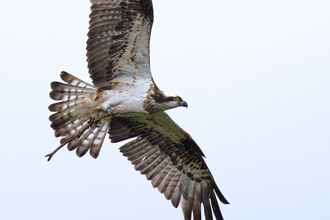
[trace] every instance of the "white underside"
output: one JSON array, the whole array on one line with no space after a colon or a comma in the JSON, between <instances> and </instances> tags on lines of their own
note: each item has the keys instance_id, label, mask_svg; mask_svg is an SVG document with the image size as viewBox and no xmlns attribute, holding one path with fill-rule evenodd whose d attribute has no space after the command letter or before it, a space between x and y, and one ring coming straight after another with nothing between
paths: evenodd
<instances>
[{"instance_id":1,"label":"white underside","mask_svg":"<svg viewBox=\"0 0 330 220\"><path fill-rule=\"evenodd\" d=\"M120 83L112 88L114 89L104 91L104 97L101 102L97 107L99 110L103 110L105 111L109 109L110 106L110 112L114 114L131 113L138 113L136 112L146 113L143 106L147 96L150 86L153 83L149 80L141 78L137 78L133 83L131 77L125 77L125 75L120 75L122 76L117 77L115 82Z\"/></svg>"}]
</instances>

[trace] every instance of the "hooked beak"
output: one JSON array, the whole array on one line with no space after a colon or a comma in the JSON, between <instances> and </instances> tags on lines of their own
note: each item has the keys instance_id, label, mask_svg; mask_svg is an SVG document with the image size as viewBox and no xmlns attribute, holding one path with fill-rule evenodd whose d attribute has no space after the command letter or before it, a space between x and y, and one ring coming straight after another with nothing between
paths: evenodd
<instances>
[{"instance_id":1,"label":"hooked beak","mask_svg":"<svg viewBox=\"0 0 330 220\"><path fill-rule=\"evenodd\" d=\"M186 102L182 100L182 101L179 102L179 106L180 106L188 108L188 106L187 102Z\"/></svg>"}]
</instances>

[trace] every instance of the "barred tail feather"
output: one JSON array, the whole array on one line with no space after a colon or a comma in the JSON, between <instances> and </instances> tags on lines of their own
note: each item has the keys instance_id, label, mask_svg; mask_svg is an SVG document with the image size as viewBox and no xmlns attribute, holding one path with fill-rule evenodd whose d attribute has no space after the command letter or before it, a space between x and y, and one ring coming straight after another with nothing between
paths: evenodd
<instances>
[{"instance_id":1,"label":"barred tail feather","mask_svg":"<svg viewBox=\"0 0 330 220\"><path fill-rule=\"evenodd\" d=\"M95 94L98 88L79 79L66 72L62 72L60 76L65 83L57 82L52 82L51 85L52 90L50 93L50 97L58 102L50 105L49 110L55 113L50 116L51 126L55 131L55 137L63 137L61 140L61 145L53 152L47 155L49 161L54 153L62 147L67 144L70 151L76 149L77 156L82 157L90 148L90 153L92 157L97 158L107 132L110 122L109 118L105 114L104 112L91 112L89 109L82 105L83 100L89 98ZM93 126L89 121L92 115L98 119L98 120L93 121Z\"/></svg>"},{"instance_id":2,"label":"barred tail feather","mask_svg":"<svg viewBox=\"0 0 330 220\"><path fill-rule=\"evenodd\" d=\"M102 145L108 130L110 122L109 120L103 119L98 125L98 127L93 126L89 126L84 133L80 135L81 136L71 141L68 145L68 150L72 150L76 149L76 154L80 157L84 156L89 149L90 149L90 153L93 158L97 158ZM62 138L65 140L68 138Z\"/></svg>"}]
</instances>

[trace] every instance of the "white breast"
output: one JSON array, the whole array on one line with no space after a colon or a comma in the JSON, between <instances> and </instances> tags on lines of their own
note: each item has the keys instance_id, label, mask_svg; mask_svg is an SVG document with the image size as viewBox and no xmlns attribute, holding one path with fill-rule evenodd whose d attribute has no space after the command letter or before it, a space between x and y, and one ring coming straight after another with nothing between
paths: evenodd
<instances>
[{"instance_id":1,"label":"white breast","mask_svg":"<svg viewBox=\"0 0 330 220\"><path fill-rule=\"evenodd\" d=\"M123 75L116 77L116 78L111 84L113 89L106 91L109 93L106 101L102 105L102 109L105 110L109 107L111 107L113 113L117 114L121 113L144 112L143 104L147 97L147 93L150 87L153 82L149 79L138 77L132 77Z\"/></svg>"}]
</instances>

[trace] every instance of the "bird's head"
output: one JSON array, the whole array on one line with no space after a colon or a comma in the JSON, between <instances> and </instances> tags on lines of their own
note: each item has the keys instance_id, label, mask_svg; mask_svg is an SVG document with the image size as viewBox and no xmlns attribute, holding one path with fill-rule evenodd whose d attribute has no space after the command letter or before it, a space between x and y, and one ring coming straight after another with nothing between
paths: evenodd
<instances>
[{"instance_id":1,"label":"bird's head","mask_svg":"<svg viewBox=\"0 0 330 220\"><path fill-rule=\"evenodd\" d=\"M180 96L173 94L167 93L163 93L161 99L157 100L157 105L158 103L157 109L163 111L174 108L179 107L184 107L188 108L188 106L187 102L183 100Z\"/></svg>"}]
</instances>

